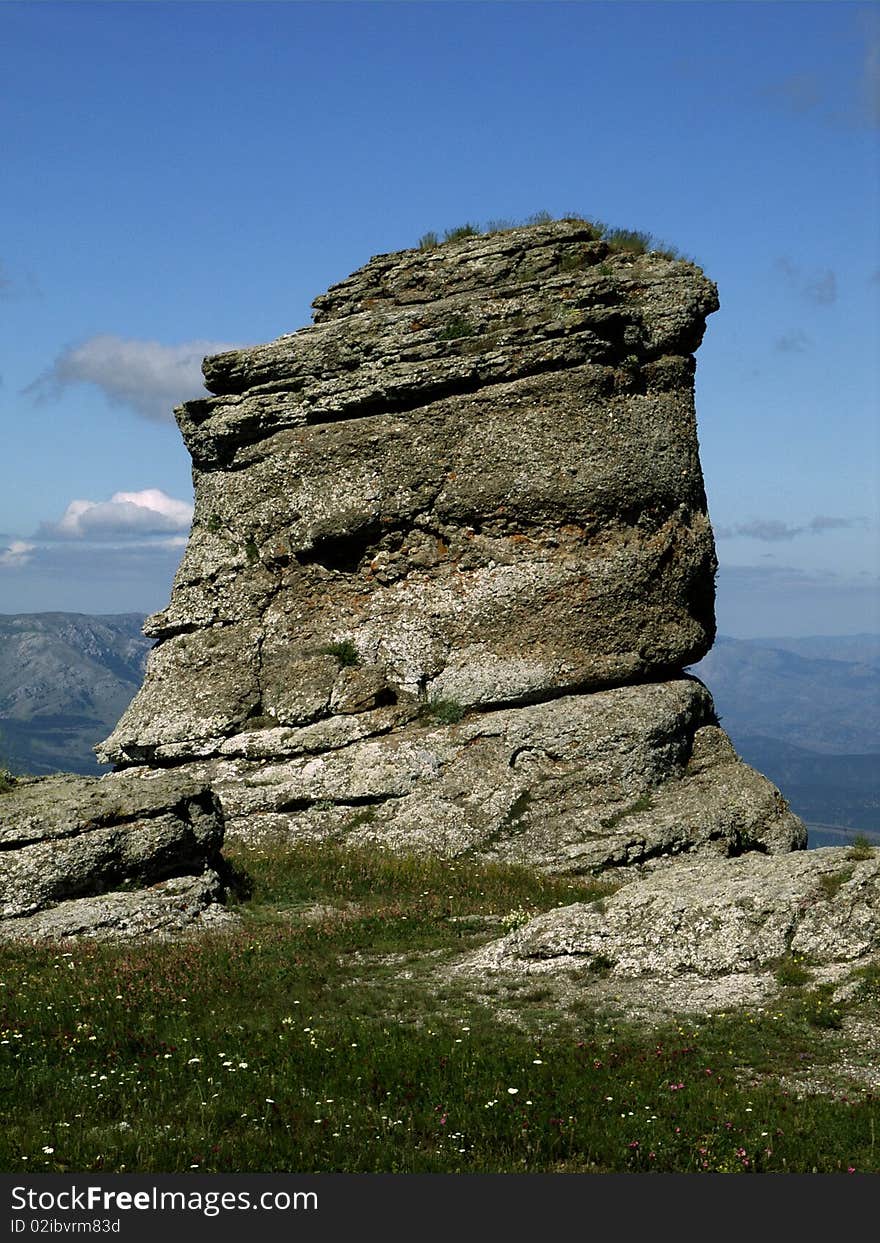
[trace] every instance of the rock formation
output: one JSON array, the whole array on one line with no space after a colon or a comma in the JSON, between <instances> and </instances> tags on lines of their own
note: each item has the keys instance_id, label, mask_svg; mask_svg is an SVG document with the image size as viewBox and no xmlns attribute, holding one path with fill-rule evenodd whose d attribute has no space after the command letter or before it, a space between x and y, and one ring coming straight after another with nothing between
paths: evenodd
<instances>
[{"instance_id":1,"label":"rock formation","mask_svg":"<svg viewBox=\"0 0 880 1243\"><path fill-rule=\"evenodd\" d=\"M207 358L203 371L212 396L182 406L176 413L194 464L196 518L168 608L149 619L146 631L157 639L143 688L99 754L119 767L174 766L216 789L231 833L331 834L411 849L528 862L551 870L574 871L629 863L707 845L727 853L803 845L804 831L772 786L740 763L717 723L708 692L681 672L712 645L715 556L699 461L693 401L694 359L717 293L699 268L658 254L615 253L585 222L557 222L377 258L315 301L315 324L267 345Z\"/></svg>"},{"instance_id":2,"label":"rock formation","mask_svg":"<svg viewBox=\"0 0 880 1243\"><path fill-rule=\"evenodd\" d=\"M516 229L377 258L315 301L315 324L272 343L205 359L206 396L175 412L194 465L195 517L169 605L145 626L155 640L143 686L98 755L117 770L100 782L53 788L54 810L47 816L29 783L1 796L3 926L22 933L178 926L216 905L220 833L370 841L398 850L517 862L563 874L604 870L623 884L604 909L588 904L549 914L485 952L476 970L533 969L534 964L609 955L619 976L729 973L807 943L827 948L839 931L847 962L877 946L877 866L846 876L853 900L817 929L806 903L828 862L797 854L807 835L775 786L740 761L717 720L707 688L684 670L708 651L714 636L714 548L699 461L693 398L694 353L717 301L715 288L694 264L659 253L617 252L582 220ZM147 901L127 908L121 882Z\"/></svg>"}]
</instances>

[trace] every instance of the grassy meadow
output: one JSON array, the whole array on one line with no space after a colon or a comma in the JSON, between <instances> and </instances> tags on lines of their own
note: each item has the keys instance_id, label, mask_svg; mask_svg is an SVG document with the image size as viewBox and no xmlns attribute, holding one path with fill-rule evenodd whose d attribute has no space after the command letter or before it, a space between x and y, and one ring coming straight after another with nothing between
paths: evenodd
<instances>
[{"instance_id":1,"label":"grassy meadow","mask_svg":"<svg viewBox=\"0 0 880 1243\"><path fill-rule=\"evenodd\" d=\"M564 1172L880 1172L880 1103L871 1090L837 1073L847 1060L859 1060L850 1025L874 1022L880 997L880 971L863 974L846 1003L833 1004L801 964L780 964L781 1000L771 1008L645 1027L628 1024L576 999L563 1005L542 979L486 979L478 991L443 966L538 911L577 900L602 900L599 881L546 878L522 869L389 856L376 850L277 845L229 849L230 862L246 880L234 924L182 940L116 945L88 942L0 947L0 1169L9 1172ZM822 1091L800 1088L813 1077Z\"/></svg>"}]
</instances>

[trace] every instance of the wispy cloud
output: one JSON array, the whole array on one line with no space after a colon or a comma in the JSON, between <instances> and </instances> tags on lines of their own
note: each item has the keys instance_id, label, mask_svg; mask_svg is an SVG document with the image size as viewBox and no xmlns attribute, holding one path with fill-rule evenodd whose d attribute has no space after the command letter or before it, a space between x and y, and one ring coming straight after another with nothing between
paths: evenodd
<instances>
[{"instance_id":1,"label":"wispy cloud","mask_svg":"<svg viewBox=\"0 0 880 1243\"><path fill-rule=\"evenodd\" d=\"M62 352L50 368L24 390L39 401L57 400L68 388L82 384L92 385L100 390L112 405L127 407L148 420L171 422L173 406L204 392L201 370L202 359L207 355L236 348L228 343L204 340L195 340L175 345L166 345L159 342L123 338L112 335L97 335Z\"/></svg>"},{"instance_id":2,"label":"wispy cloud","mask_svg":"<svg viewBox=\"0 0 880 1243\"><path fill-rule=\"evenodd\" d=\"M809 347L812 341L803 331L799 330L792 333L782 335L774 340L774 348L781 352L805 352Z\"/></svg>"},{"instance_id":3,"label":"wispy cloud","mask_svg":"<svg viewBox=\"0 0 880 1243\"><path fill-rule=\"evenodd\" d=\"M818 534L828 530L851 528L864 525L863 519L846 519L841 517L818 515L811 519L805 530L814 534Z\"/></svg>"},{"instance_id":4,"label":"wispy cloud","mask_svg":"<svg viewBox=\"0 0 880 1243\"><path fill-rule=\"evenodd\" d=\"M837 300L837 278L833 270L826 269L816 274L806 277L803 286L803 294L809 300L819 305L831 305Z\"/></svg>"},{"instance_id":5,"label":"wispy cloud","mask_svg":"<svg viewBox=\"0 0 880 1243\"><path fill-rule=\"evenodd\" d=\"M167 597L170 583L187 541L193 510L191 504L152 487L138 492L118 491L108 500L97 501L78 499L70 502L59 521L43 522L35 534L22 538L0 534L0 574L3 578L3 605L7 610L19 612L53 610L95 612L154 611Z\"/></svg>"},{"instance_id":6,"label":"wispy cloud","mask_svg":"<svg viewBox=\"0 0 880 1243\"><path fill-rule=\"evenodd\" d=\"M848 78L837 79L828 66L818 65L814 68L797 70L766 83L761 92L764 99L789 115L847 129L880 126L880 13L875 9L853 7L853 19L847 40L851 44L852 58Z\"/></svg>"},{"instance_id":7,"label":"wispy cloud","mask_svg":"<svg viewBox=\"0 0 880 1243\"><path fill-rule=\"evenodd\" d=\"M180 561L182 537L171 536L98 543L77 540L35 543L27 553L16 550L15 557L7 558L0 543L0 573L3 607L8 612L70 611L90 613L153 612L167 602L174 573Z\"/></svg>"},{"instance_id":8,"label":"wispy cloud","mask_svg":"<svg viewBox=\"0 0 880 1243\"><path fill-rule=\"evenodd\" d=\"M792 634L838 634L880 630L880 582L876 573L839 573L828 570L805 570L785 565L726 565L722 563L718 579L717 613L720 632L745 637Z\"/></svg>"},{"instance_id":9,"label":"wispy cloud","mask_svg":"<svg viewBox=\"0 0 880 1243\"><path fill-rule=\"evenodd\" d=\"M36 546L29 542L21 540L13 540L4 548L0 546L0 569L15 569L23 567L31 561Z\"/></svg>"},{"instance_id":10,"label":"wispy cloud","mask_svg":"<svg viewBox=\"0 0 880 1243\"><path fill-rule=\"evenodd\" d=\"M44 540L82 540L101 541L125 539L188 531L194 510L190 503L171 497L160 489L148 489L138 492L117 492L107 501L96 501L81 499L71 501L60 521L42 524L36 536Z\"/></svg>"},{"instance_id":11,"label":"wispy cloud","mask_svg":"<svg viewBox=\"0 0 880 1243\"><path fill-rule=\"evenodd\" d=\"M747 522L724 526L714 526L714 532L717 539L747 538L765 542L786 542L802 535L819 535L830 530L850 528L863 525L863 520L824 515L816 515L803 525L793 525L777 519L754 519Z\"/></svg>"},{"instance_id":12,"label":"wispy cloud","mask_svg":"<svg viewBox=\"0 0 880 1243\"><path fill-rule=\"evenodd\" d=\"M833 304L837 298L837 277L832 269L805 271L786 256L780 256L776 261L774 266L786 285L799 297L815 305L826 306Z\"/></svg>"},{"instance_id":13,"label":"wispy cloud","mask_svg":"<svg viewBox=\"0 0 880 1243\"><path fill-rule=\"evenodd\" d=\"M823 104L826 99L826 91L818 75L810 72L800 72L787 75L768 87L766 93L780 103L785 110L801 115L807 113Z\"/></svg>"}]
</instances>

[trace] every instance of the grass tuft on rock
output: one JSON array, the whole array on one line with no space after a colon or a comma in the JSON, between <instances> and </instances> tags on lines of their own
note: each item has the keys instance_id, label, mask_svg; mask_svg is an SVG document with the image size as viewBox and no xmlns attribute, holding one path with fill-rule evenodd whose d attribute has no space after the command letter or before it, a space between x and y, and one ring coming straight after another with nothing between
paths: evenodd
<instances>
[{"instance_id":1,"label":"grass tuft on rock","mask_svg":"<svg viewBox=\"0 0 880 1243\"><path fill-rule=\"evenodd\" d=\"M455 700L448 698L439 698L426 700L421 706L419 712L419 718L425 723L448 724L455 724L462 720L466 712L466 707Z\"/></svg>"},{"instance_id":2,"label":"grass tuft on rock","mask_svg":"<svg viewBox=\"0 0 880 1243\"><path fill-rule=\"evenodd\" d=\"M434 231L428 231L419 238L417 246L421 250L427 250L475 236L503 233L517 228L538 226L558 222L582 226L589 232L588 240L606 242L611 253L638 255L649 253L668 260L681 260L697 266L696 261L683 254L675 247L657 239L648 231L611 226L601 221L588 218L576 212L556 216L546 211L538 211L520 221L507 218L489 219L484 226L471 222L445 230L442 238ZM568 272L591 266L591 262L586 256L568 255L561 260L559 271Z\"/></svg>"},{"instance_id":3,"label":"grass tuft on rock","mask_svg":"<svg viewBox=\"0 0 880 1243\"><path fill-rule=\"evenodd\" d=\"M346 639L326 644L321 650L323 654L331 656L335 658L340 668L355 667L360 664L360 656L356 646L352 640Z\"/></svg>"}]
</instances>

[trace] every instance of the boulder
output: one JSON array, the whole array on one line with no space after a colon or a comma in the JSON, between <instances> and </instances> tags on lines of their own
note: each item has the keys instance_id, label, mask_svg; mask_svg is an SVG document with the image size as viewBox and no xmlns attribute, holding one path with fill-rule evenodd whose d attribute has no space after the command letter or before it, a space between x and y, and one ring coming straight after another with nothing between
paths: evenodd
<instances>
[{"instance_id":1,"label":"boulder","mask_svg":"<svg viewBox=\"0 0 880 1243\"><path fill-rule=\"evenodd\" d=\"M69 935L61 929L106 931L119 924L129 929L185 923L222 896L220 849L224 830L217 800L210 788L159 770L148 775L111 775L103 779L64 775L20 780L0 796L0 936Z\"/></svg>"},{"instance_id":2,"label":"boulder","mask_svg":"<svg viewBox=\"0 0 880 1243\"><path fill-rule=\"evenodd\" d=\"M196 517L169 605L146 625L156 642L143 688L99 752L101 759L132 770L170 764L216 789L232 836L267 831L374 841L391 848L514 860L557 871L590 870L695 848L788 850L804 845L805 833L772 786L739 762L717 724L708 692L681 671L708 650L714 636L714 548L698 455L691 357L718 302L715 288L695 265L660 254L616 253L582 220L532 226L377 258L315 301L315 324L268 344L205 359L206 397L175 412L194 465Z\"/></svg>"},{"instance_id":3,"label":"boulder","mask_svg":"<svg viewBox=\"0 0 880 1243\"><path fill-rule=\"evenodd\" d=\"M574 971L581 988L585 987L638 1013L721 1008L767 1000L783 986L785 964L794 960L807 983L839 984L859 968L875 962L880 945L880 850L823 849L770 856L753 851L735 858L680 858L630 872L617 892L591 903L578 903L542 914L458 963L455 971L484 981L493 975L558 977L562 983Z\"/></svg>"},{"instance_id":4,"label":"boulder","mask_svg":"<svg viewBox=\"0 0 880 1243\"><path fill-rule=\"evenodd\" d=\"M806 844L805 830L774 786L736 757L703 684L685 673L713 644L716 558L700 466L694 406L694 354L718 302L715 287L695 264L663 254L616 251L585 222L568 219L378 257L315 300L314 324L268 344L208 357L203 368L209 395L175 411L194 468L195 520L168 606L147 620L146 633L155 639L143 686L97 754L118 770L100 782L24 784L0 799L6 843L0 875L4 927L87 930L173 928L216 909L221 834L371 842L396 851L513 862L559 873L604 872L638 880L621 891L619 936L638 937L641 916L624 903L666 874L648 871L686 854L681 896L728 889L753 866L755 876ZM593 908L570 916L590 954L603 935ZM660 897L646 902L643 923L667 929L669 913Z\"/></svg>"}]
</instances>

